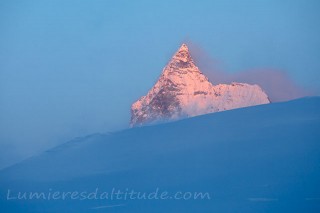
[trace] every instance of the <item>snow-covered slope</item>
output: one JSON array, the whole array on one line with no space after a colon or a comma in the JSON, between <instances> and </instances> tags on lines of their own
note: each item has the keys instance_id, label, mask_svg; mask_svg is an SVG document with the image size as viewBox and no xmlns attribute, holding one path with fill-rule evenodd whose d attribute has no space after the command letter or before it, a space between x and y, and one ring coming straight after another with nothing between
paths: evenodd
<instances>
[{"instance_id":1,"label":"snow-covered slope","mask_svg":"<svg viewBox=\"0 0 320 213\"><path fill-rule=\"evenodd\" d=\"M164 69L159 79L147 95L142 97L131 106L131 126L135 126L160 120L175 120L182 117L192 117L198 115L250 106L262 104L270 103L267 94L257 85L251 85L243 83L221 84L216 86L212 85L195 64L191 57L187 46L184 43L174 55L169 63Z\"/></svg>"},{"instance_id":2,"label":"snow-covered slope","mask_svg":"<svg viewBox=\"0 0 320 213\"><path fill-rule=\"evenodd\" d=\"M313 97L288 102L264 105L210 114L159 125L134 128L110 134L98 134L76 139L4 170L0 171L1 212L122 212L126 213L137 212L195 212L240 212L270 212L274 213L293 212L320 212L320 97ZM74 200L67 196L66 200L14 199L18 192L42 192L46 193L61 192L94 192L98 189L98 194L105 192L111 193L113 189L125 191L132 190L139 192L167 191L170 195L179 192L189 193L200 192L209 193L211 199L141 199L98 199ZM5 199L10 189L9 200Z\"/></svg>"}]
</instances>

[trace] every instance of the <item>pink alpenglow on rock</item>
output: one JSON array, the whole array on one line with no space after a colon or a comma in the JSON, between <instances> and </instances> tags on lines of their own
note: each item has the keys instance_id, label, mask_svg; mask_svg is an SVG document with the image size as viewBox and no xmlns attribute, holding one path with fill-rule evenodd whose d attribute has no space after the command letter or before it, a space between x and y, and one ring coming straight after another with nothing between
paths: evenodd
<instances>
[{"instance_id":1,"label":"pink alpenglow on rock","mask_svg":"<svg viewBox=\"0 0 320 213\"><path fill-rule=\"evenodd\" d=\"M212 85L207 78L199 69L195 64L190 54L186 43L182 45L163 70L162 74L156 83L146 95L142 97L131 106L131 126L138 126L153 123L159 121L164 121L177 120L181 118L191 117L199 115L227 110L257 105L271 103L267 95L260 86L243 83L239 83Z\"/></svg>"}]
</instances>

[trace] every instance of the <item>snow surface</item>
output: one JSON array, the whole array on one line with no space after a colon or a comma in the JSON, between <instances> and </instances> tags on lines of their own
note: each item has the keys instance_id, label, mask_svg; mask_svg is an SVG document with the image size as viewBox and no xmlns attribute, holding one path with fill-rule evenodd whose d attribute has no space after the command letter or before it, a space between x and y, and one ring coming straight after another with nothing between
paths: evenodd
<instances>
[{"instance_id":1,"label":"snow surface","mask_svg":"<svg viewBox=\"0 0 320 213\"><path fill-rule=\"evenodd\" d=\"M239 83L212 85L207 78L199 69L195 64L189 52L187 45L183 44L180 48L174 55L168 64L164 69L159 79L147 95L142 97L131 106L131 126L137 126L161 120L176 120L180 118L189 117L215 112L256 105L270 103L268 96L258 85L251 85L244 83Z\"/></svg>"},{"instance_id":2,"label":"snow surface","mask_svg":"<svg viewBox=\"0 0 320 213\"><path fill-rule=\"evenodd\" d=\"M1 212L128 212L195 212L223 212L270 212L274 213L293 212L320 212L320 97L312 97L281 103L277 103L233 110L199 116L164 124L133 128L109 134L96 134L76 139L15 165L0 172ZM211 200L84 200L6 200L7 190L19 192L58 190L63 191L93 191L97 188L103 191L109 191L113 188L125 190L127 188L137 191L148 192L157 188L171 192L181 191L188 192L210 192Z\"/></svg>"}]
</instances>

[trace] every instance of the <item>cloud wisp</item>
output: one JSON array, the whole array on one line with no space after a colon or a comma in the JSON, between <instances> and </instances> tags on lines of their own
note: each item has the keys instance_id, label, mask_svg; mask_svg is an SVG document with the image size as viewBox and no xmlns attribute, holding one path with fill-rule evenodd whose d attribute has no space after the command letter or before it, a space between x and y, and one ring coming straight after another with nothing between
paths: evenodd
<instances>
[{"instance_id":1,"label":"cloud wisp","mask_svg":"<svg viewBox=\"0 0 320 213\"><path fill-rule=\"evenodd\" d=\"M286 101L307 96L315 95L314 92L308 90L299 85L291 78L287 72L280 70L273 69L267 68L262 68L246 70L235 73L231 73L224 71L221 67L221 62L212 58L202 49L194 44L190 43L191 53L200 69L206 75L213 84L220 84L224 83L228 84L232 82L237 82L253 84L257 84L265 90L269 97L272 102L277 102Z\"/></svg>"}]
</instances>

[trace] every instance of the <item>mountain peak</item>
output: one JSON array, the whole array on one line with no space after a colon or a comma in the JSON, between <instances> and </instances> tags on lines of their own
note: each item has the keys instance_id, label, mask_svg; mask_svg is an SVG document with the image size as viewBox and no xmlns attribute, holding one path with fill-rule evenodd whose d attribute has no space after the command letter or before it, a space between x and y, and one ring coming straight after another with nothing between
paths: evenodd
<instances>
[{"instance_id":1,"label":"mountain peak","mask_svg":"<svg viewBox=\"0 0 320 213\"><path fill-rule=\"evenodd\" d=\"M189 51L188 46L184 43L183 42L179 49L179 51L184 51L188 52Z\"/></svg>"},{"instance_id":2,"label":"mountain peak","mask_svg":"<svg viewBox=\"0 0 320 213\"><path fill-rule=\"evenodd\" d=\"M268 103L270 102L267 96L259 86L240 83L212 85L207 78L199 69L195 64L189 52L187 45L183 43L163 70L162 74L156 83L146 96L141 97L139 100L132 104L131 111L131 126L140 125L155 122L161 120L174 120L185 117L190 117L215 112L244 107Z\"/></svg>"},{"instance_id":3,"label":"mountain peak","mask_svg":"<svg viewBox=\"0 0 320 213\"><path fill-rule=\"evenodd\" d=\"M192 62L193 64L193 60L189 52L189 50L186 44L184 43L183 43L173 57L173 61L174 60L182 62Z\"/></svg>"}]
</instances>

